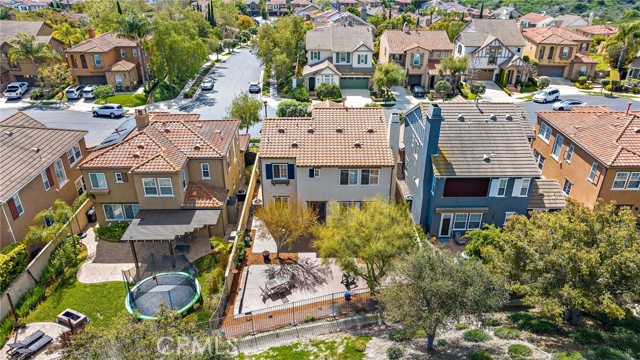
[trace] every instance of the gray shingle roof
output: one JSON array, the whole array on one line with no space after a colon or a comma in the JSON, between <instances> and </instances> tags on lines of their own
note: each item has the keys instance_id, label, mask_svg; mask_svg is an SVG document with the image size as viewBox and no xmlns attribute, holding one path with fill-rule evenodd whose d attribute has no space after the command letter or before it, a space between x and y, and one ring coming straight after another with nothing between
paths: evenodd
<instances>
[{"instance_id":1,"label":"gray shingle roof","mask_svg":"<svg viewBox=\"0 0 640 360\"><path fill-rule=\"evenodd\" d=\"M28 35L32 35L36 36L41 34L41 30L44 25L43 21L22 21L2 20L0 23L0 27L3 31L0 31L0 44L7 42L15 38L18 33L24 33Z\"/></svg>"},{"instance_id":2,"label":"gray shingle roof","mask_svg":"<svg viewBox=\"0 0 640 360\"><path fill-rule=\"evenodd\" d=\"M558 179L534 179L531 188L529 199L528 208L536 210L543 210L560 209L564 208L566 204L566 200L559 183Z\"/></svg>"},{"instance_id":3,"label":"gray shingle roof","mask_svg":"<svg viewBox=\"0 0 640 360\"><path fill-rule=\"evenodd\" d=\"M522 47L526 44L515 20L487 19L473 19L463 30L463 32L473 32L489 34L494 36L507 46Z\"/></svg>"},{"instance_id":4,"label":"gray shingle roof","mask_svg":"<svg viewBox=\"0 0 640 360\"><path fill-rule=\"evenodd\" d=\"M353 52L361 42L370 49L374 50L373 40L373 36L371 28L366 26L356 26L328 25L309 30L306 34L306 50L329 50L335 52Z\"/></svg>"}]
</instances>

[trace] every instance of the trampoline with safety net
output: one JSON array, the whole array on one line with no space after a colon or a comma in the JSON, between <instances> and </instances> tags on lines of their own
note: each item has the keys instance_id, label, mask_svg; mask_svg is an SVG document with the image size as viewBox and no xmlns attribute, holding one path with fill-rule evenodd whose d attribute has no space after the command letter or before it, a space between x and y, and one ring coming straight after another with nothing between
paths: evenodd
<instances>
[{"instance_id":1,"label":"trampoline with safety net","mask_svg":"<svg viewBox=\"0 0 640 360\"><path fill-rule=\"evenodd\" d=\"M140 319L157 319L156 315L160 310L163 303L169 309L181 313L188 311L200 299L201 293L200 285L198 281L193 275L183 272L168 272L164 273L160 273L144 279L131 288L124 302L129 313L136 315Z\"/></svg>"}]
</instances>

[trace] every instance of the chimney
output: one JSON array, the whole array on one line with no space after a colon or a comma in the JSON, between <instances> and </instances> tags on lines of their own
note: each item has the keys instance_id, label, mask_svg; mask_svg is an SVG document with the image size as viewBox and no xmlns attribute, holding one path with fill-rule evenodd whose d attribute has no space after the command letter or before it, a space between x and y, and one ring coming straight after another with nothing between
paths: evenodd
<instances>
[{"instance_id":1,"label":"chimney","mask_svg":"<svg viewBox=\"0 0 640 360\"><path fill-rule=\"evenodd\" d=\"M629 114L632 104L631 100L629 103L628 101L628 104L625 115L629 115Z\"/></svg>"},{"instance_id":2,"label":"chimney","mask_svg":"<svg viewBox=\"0 0 640 360\"><path fill-rule=\"evenodd\" d=\"M594 14L595 13L591 12L588 19L588 25L591 26L593 22L594 18Z\"/></svg>"},{"instance_id":3,"label":"chimney","mask_svg":"<svg viewBox=\"0 0 640 360\"><path fill-rule=\"evenodd\" d=\"M426 112L426 120L428 132L428 138L426 139L427 161L430 162L431 156L437 154L438 150L439 138L441 126L443 120L441 113L441 109L438 104L431 103ZM431 164L428 164L429 168L431 168Z\"/></svg>"},{"instance_id":4,"label":"chimney","mask_svg":"<svg viewBox=\"0 0 640 360\"><path fill-rule=\"evenodd\" d=\"M365 5L363 4L360 9L361 19L365 21L367 20L367 10Z\"/></svg>"},{"instance_id":5,"label":"chimney","mask_svg":"<svg viewBox=\"0 0 640 360\"><path fill-rule=\"evenodd\" d=\"M139 131L143 130L145 128L149 125L149 115L145 107L141 108L139 108L135 109L135 115L134 117L136 122L136 126Z\"/></svg>"},{"instance_id":6,"label":"chimney","mask_svg":"<svg viewBox=\"0 0 640 360\"><path fill-rule=\"evenodd\" d=\"M87 30L89 38L95 38L95 32L94 28L90 25Z\"/></svg>"},{"instance_id":7,"label":"chimney","mask_svg":"<svg viewBox=\"0 0 640 360\"><path fill-rule=\"evenodd\" d=\"M398 161L399 144L400 138L399 140L400 132L400 122L399 113L395 112L389 117L387 133L389 147L391 148L393 153L394 161Z\"/></svg>"},{"instance_id":8,"label":"chimney","mask_svg":"<svg viewBox=\"0 0 640 360\"><path fill-rule=\"evenodd\" d=\"M342 106L343 108L346 107L346 97L343 97L342 100Z\"/></svg>"},{"instance_id":9,"label":"chimney","mask_svg":"<svg viewBox=\"0 0 640 360\"><path fill-rule=\"evenodd\" d=\"M408 24L406 21L403 25L402 29L403 31L404 32L408 34L410 33L410 29Z\"/></svg>"}]
</instances>

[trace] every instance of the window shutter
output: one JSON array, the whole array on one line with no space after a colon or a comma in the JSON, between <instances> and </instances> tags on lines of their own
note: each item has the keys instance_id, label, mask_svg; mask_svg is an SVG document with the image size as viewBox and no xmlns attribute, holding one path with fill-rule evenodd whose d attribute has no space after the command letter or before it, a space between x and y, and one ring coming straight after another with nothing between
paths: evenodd
<instances>
[{"instance_id":1,"label":"window shutter","mask_svg":"<svg viewBox=\"0 0 640 360\"><path fill-rule=\"evenodd\" d=\"M520 191L523 183L523 179L516 179L514 185L512 192L512 197L519 197L520 195Z\"/></svg>"},{"instance_id":2,"label":"window shutter","mask_svg":"<svg viewBox=\"0 0 640 360\"><path fill-rule=\"evenodd\" d=\"M314 170L315 169L311 168L309 170L309 177L312 178L314 177Z\"/></svg>"},{"instance_id":3,"label":"window shutter","mask_svg":"<svg viewBox=\"0 0 640 360\"><path fill-rule=\"evenodd\" d=\"M10 198L8 201L9 208L12 215L13 220L16 220L19 216L19 215L15 202L13 198Z\"/></svg>"},{"instance_id":4,"label":"window shutter","mask_svg":"<svg viewBox=\"0 0 640 360\"><path fill-rule=\"evenodd\" d=\"M126 183L127 182L129 181L128 176L128 174L124 172L122 174L121 172L122 180L122 181Z\"/></svg>"},{"instance_id":5,"label":"window shutter","mask_svg":"<svg viewBox=\"0 0 640 360\"><path fill-rule=\"evenodd\" d=\"M596 173L594 178L593 183L597 185L600 177L601 175L601 168L599 165L596 170Z\"/></svg>"},{"instance_id":6,"label":"window shutter","mask_svg":"<svg viewBox=\"0 0 640 360\"><path fill-rule=\"evenodd\" d=\"M55 186L54 185L54 179L51 171L50 168L47 168L45 171L46 175L51 187Z\"/></svg>"},{"instance_id":7,"label":"window shutter","mask_svg":"<svg viewBox=\"0 0 640 360\"><path fill-rule=\"evenodd\" d=\"M288 179L295 179L295 165L293 164L287 164L287 169Z\"/></svg>"},{"instance_id":8,"label":"window shutter","mask_svg":"<svg viewBox=\"0 0 640 360\"><path fill-rule=\"evenodd\" d=\"M425 54L420 54L420 64L418 65L422 66L424 63L424 58Z\"/></svg>"},{"instance_id":9,"label":"window shutter","mask_svg":"<svg viewBox=\"0 0 640 360\"><path fill-rule=\"evenodd\" d=\"M265 165L266 169L266 179L269 180L273 179L273 175L272 164L267 164Z\"/></svg>"},{"instance_id":10,"label":"window shutter","mask_svg":"<svg viewBox=\"0 0 640 360\"><path fill-rule=\"evenodd\" d=\"M568 58L572 58L571 57L573 51L573 47L569 47Z\"/></svg>"},{"instance_id":11,"label":"window shutter","mask_svg":"<svg viewBox=\"0 0 640 360\"><path fill-rule=\"evenodd\" d=\"M489 197L493 197L497 196L500 179L492 179L491 181Z\"/></svg>"},{"instance_id":12,"label":"window shutter","mask_svg":"<svg viewBox=\"0 0 640 360\"><path fill-rule=\"evenodd\" d=\"M351 61L351 53L347 53L347 63L350 63Z\"/></svg>"}]
</instances>

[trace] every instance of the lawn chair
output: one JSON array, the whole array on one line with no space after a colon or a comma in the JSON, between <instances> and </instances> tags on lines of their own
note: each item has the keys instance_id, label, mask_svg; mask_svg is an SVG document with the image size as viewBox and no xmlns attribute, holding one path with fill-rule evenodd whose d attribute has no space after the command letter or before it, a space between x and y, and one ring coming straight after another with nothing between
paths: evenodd
<instances>
[{"instance_id":1,"label":"lawn chair","mask_svg":"<svg viewBox=\"0 0 640 360\"><path fill-rule=\"evenodd\" d=\"M261 291L263 299L268 298L266 299L270 298L271 294L266 290L260 286L259 287L259 288Z\"/></svg>"},{"instance_id":2,"label":"lawn chair","mask_svg":"<svg viewBox=\"0 0 640 360\"><path fill-rule=\"evenodd\" d=\"M21 348L25 348L30 346L33 343L45 335L42 331L38 330L30 335L26 338L22 340L15 343L12 343L8 344L9 349L6 353L10 355L14 353L17 350Z\"/></svg>"},{"instance_id":3,"label":"lawn chair","mask_svg":"<svg viewBox=\"0 0 640 360\"><path fill-rule=\"evenodd\" d=\"M28 347L24 348L17 349L15 355L13 356L17 356L17 359L21 360L30 358L43 349L52 341L52 338L46 335L45 335Z\"/></svg>"}]
</instances>

